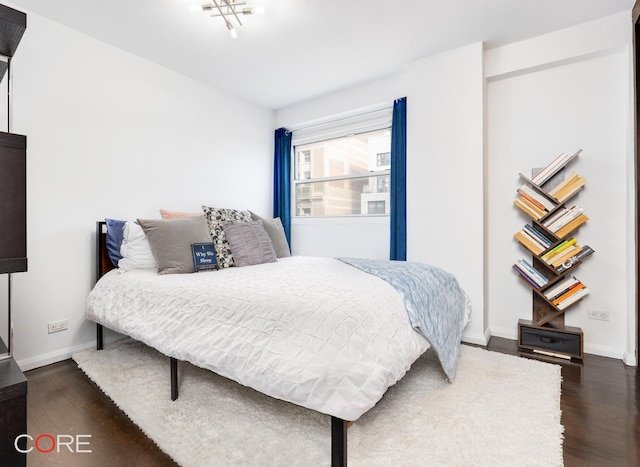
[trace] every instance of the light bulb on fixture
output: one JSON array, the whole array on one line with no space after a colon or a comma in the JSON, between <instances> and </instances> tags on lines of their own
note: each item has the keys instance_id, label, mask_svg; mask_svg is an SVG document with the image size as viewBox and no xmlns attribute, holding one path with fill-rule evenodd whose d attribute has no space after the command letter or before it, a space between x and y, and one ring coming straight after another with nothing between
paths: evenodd
<instances>
[{"instance_id":1,"label":"light bulb on fixture","mask_svg":"<svg viewBox=\"0 0 640 467\"><path fill-rule=\"evenodd\" d=\"M241 20L239 15L261 15L265 13L265 7L242 7L247 4L247 0L209 0L209 3L201 4L199 8L203 11L207 12L212 17L221 17L225 23L225 25L231 35L234 39L238 37L237 31L230 21L235 20L239 26L243 26L242 20Z\"/></svg>"},{"instance_id":2,"label":"light bulb on fixture","mask_svg":"<svg viewBox=\"0 0 640 467\"><path fill-rule=\"evenodd\" d=\"M266 10L265 9L264 7L246 7L248 8L244 8L241 10L243 15L260 15L264 14Z\"/></svg>"},{"instance_id":3,"label":"light bulb on fixture","mask_svg":"<svg viewBox=\"0 0 640 467\"><path fill-rule=\"evenodd\" d=\"M227 21L226 24L226 26L232 38L235 39L238 37L238 34L236 30L231 23Z\"/></svg>"}]
</instances>

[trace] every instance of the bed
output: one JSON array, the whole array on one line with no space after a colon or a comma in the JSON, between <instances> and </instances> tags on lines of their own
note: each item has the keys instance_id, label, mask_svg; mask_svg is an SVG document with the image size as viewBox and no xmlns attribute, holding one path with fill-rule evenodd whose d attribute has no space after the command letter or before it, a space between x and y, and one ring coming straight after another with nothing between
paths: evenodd
<instances>
[{"instance_id":1,"label":"bed","mask_svg":"<svg viewBox=\"0 0 640 467\"><path fill-rule=\"evenodd\" d=\"M97 260L96 283L87 300L86 318L97 323L97 348L103 348L103 326L153 347L170 358L171 399L178 398L177 361L186 361L269 395L332 416L332 465L347 465L347 426L372 407L410 368L412 363L431 346L435 348L443 366L443 377L453 380L461 334L470 314L470 302L453 276L440 269L418 264L348 258L282 257L267 263L187 274L159 274L155 269L145 268L122 272L109 262L106 246L105 222L99 221L96 230ZM393 284L404 275L403 284ZM430 297L420 296L419 288Z\"/></svg>"}]
</instances>

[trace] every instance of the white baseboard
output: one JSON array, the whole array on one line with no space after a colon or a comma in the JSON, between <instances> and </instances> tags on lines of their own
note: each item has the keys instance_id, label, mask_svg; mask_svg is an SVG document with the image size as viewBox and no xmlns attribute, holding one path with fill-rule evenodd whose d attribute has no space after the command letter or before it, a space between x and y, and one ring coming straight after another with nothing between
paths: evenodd
<instances>
[{"instance_id":1,"label":"white baseboard","mask_svg":"<svg viewBox=\"0 0 640 467\"><path fill-rule=\"evenodd\" d=\"M624 357L626 353L625 349L620 349L612 348L607 346L595 345L589 345L585 341L584 350L584 354L589 354L622 360L624 361Z\"/></svg>"},{"instance_id":2,"label":"white baseboard","mask_svg":"<svg viewBox=\"0 0 640 467\"><path fill-rule=\"evenodd\" d=\"M490 334L464 333L461 338L462 342L479 345L486 346L489 340Z\"/></svg>"},{"instance_id":3,"label":"white baseboard","mask_svg":"<svg viewBox=\"0 0 640 467\"><path fill-rule=\"evenodd\" d=\"M25 359L20 360L16 362L23 372L58 362L71 358L72 354L78 352L96 347L96 340L93 341L68 348L45 354L40 355ZM112 343L122 339L123 336L116 334L104 337L105 344Z\"/></svg>"},{"instance_id":4,"label":"white baseboard","mask_svg":"<svg viewBox=\"0 0 640 467\"><path fill-rule=\"evenodd\" d=\"M625 351L623 358L624 363L628 366L637 366L637 358L635 354L636 353L630 353L629 351Z\"/></svg>"},{"instance_id":5,"label":"white baseboard","mask_svg":"<svg viewBox=\"0 0 640 467\"><path fill-rule=\"evenodd\" d=\"M493 336L513 340L517 340L518 337L517 332L517 327L511 328L490 327L490 336Z\"/></svg>"}]
</instances>

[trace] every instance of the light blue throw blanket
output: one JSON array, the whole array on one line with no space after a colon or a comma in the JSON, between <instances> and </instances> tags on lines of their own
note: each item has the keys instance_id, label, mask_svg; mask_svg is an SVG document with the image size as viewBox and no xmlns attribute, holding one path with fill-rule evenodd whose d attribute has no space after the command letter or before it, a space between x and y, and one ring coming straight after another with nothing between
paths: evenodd
<instances>
[{"instance_id":1,"label":"light blue throw blanket","mask_svg":"<svg viewBox=\"0 0 640 467\"><path fill-rule=\"evenodd\" d=\"M427 339L436 352L438 356L445 374L450 382L454 379L463 328L467 322L467 297L452 274L434 266L414 262L379 260L352 258L337 258L363 271L377 276L392 285L402 297L412 326Z\"/></svg>"}]
</instances>

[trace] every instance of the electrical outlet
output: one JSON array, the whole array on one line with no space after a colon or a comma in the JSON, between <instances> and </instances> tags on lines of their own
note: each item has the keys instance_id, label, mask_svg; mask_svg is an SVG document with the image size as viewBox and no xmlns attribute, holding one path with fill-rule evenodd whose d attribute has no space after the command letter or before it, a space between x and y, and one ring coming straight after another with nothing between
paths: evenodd
<instances>
[{"instance_id":1,"label":"electrical outlet","mask_svg":"<svg viewBox=\"0 0 640 467\"><path fill-rule=\"evenodd\" d=\"M68 321L69 320L65 319L59 321L48 323L48 332L49 334L61 331L67 330L68 328Z\"/></svg>"},{"instance_id":2,"label":"electrical outlet","mask_svg":"<svg viewBox=\"0 0 640 467\"><path fill-rule=\"evenodd\" d=\"M590 310L588 312L588 318L596 320L609 321L609 312L606 311Z\"/></svg>"}]
</instances>

